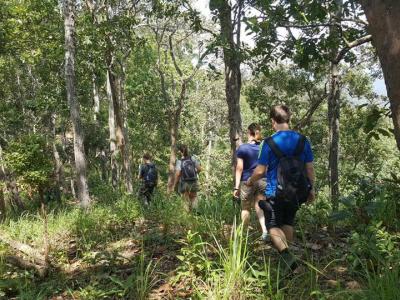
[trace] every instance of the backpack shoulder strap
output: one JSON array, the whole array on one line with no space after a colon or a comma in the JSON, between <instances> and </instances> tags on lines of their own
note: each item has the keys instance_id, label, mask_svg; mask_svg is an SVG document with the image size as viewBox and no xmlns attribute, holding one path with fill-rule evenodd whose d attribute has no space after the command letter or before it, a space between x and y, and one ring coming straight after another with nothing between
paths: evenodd
<instances>
[{"instance_id":1,"label":"backpack shoulder strap","mask_svg":"<svg viewBox=\"0 0 400 300\"><path fill-rule=\"evenodd\" d=\"M280 159L285 156L281 150L279 148L275 142L272 137L268 137L265 141L271 149L273 153L277 156L278 159Z\"/></svg>"},{"instance_id":2,"label":"backpack shoulder strap","mask_svg":"<svg viewBox=\"0 0 400 300\"><path fill-rule=\"evenodd\" d=\"M300 135L296 148L294 152L294 156L300 156L304 150L306 140L305 136L300 134Z\"/></svg>"}]
</instances>

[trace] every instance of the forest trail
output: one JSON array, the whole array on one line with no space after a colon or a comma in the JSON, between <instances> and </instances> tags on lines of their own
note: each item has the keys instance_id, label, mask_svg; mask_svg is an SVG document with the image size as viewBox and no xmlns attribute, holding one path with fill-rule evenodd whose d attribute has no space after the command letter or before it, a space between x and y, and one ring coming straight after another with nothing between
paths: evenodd
<instances>
[{"instance_id":1,"label":"forest trail","mask_svg":"<svg viewBox=\"0 0 400 300\"><path fill-rule=\"evenodd\" d=\"M36 288L30 291L34 295L42 295L49 299L135 299L145 292L145 299L186 299L206 296L212 286L210 271L219 272L224 269L222 261L229 251L232 241L233 220L232 215L225 215L231 222L224 223L214 219L215 207L211 210L203 206L196 215L188 215L183 209L179 198L169 199L157 197L149 207L141 208L136 199L126 198L115 203L100 203L86 217L72 211L63 216L76 219L65 228L52 229L53 222L63 222L56 214L51 215L50 228L50 240L52 268L46 278L27 277L25 273L13 267L3 278L10 284L6 294L11 300L21 283L31 284L35 281ZM252 220L247 243L246 257L241 258L246 261L246 272L241 271L252 279L249 284L254 288L252 293L265 294L264 289L271 289L273 297L284 291L289 297L301 294L313 287L322 294L334 294L341 287L345 290L353 292L361 289L360 283L350 273L344 256L347 251L348 232L343 229L333 232L324 227L320 228L307 225L303 231L298 232L296 242L292 246L294 254L303 262L290 279L286 280L277 289L276 272L278 257L276 250L259 239L260 234L256 221ZM25 237L31 240L30 244L40 243L41 234L38 228L37 236ZM231 202L224 202L230 209L235 215L235 208ZM260 296L255 298L249 294L244 298L265 299ZM309 280L313 282L311 288ZM80 232L81 237L75 233ZM116 212L120 217L116 218Z\"/></svg>"}]
</instances>

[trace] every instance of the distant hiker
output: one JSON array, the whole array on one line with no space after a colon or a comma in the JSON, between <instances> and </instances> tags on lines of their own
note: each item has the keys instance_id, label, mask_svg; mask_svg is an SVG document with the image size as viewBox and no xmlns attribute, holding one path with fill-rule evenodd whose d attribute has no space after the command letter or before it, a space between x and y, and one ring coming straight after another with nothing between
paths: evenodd
<instances>
[{"instance_id":1,"label":"distant hiker","mask_svg":"<svg viewBox=\"0 0 400 300\"><path fill-rule=\"evenodd\" d=\"M138 178L141 180L141 184L140 188L139 193L144 202L145 205L148 205L151 199L154 189L157 185L158 179L158 173L157 169L155 165L151 160L151 155L146 152L143 156L143 164L140 165Z\"/></svg>"},{"instance_id":2,"label":"distant hiker","mask_svg":"<svg viewBox=\"0 0 400 300\"><path fill-rule=\"evenodd\" d=\"M259 205L264 211L266 218L266 225L270 235L272 243L280 253L280 264L283 269L283 273L288 274L297 267L296 259L293 254L289 251L289 243L293 241L294 231L294 221L296 213L302 203L306 202L311 203L315 198L314 186L315 180L313 161L313 153L309 141L303 135L289 129L289 123L291 114L288 107L284 105L273 106L270 115L272 123L272 127L276 133L265 139L262 145L258 164L253 174L247 181L247 185L252 186L267 172L266 201L260 201Z\"/></svg>"},{"instance_id":3,"label":"distant hiker","mask_svg":"<svg viewBox=\"0 0 400 300\"><path fill-rule=\"evenodd\" d=\"M239 146L236 152L237 160L235 174L235 184L233 193L234 197L241 199L241 216L243 224L246 228L248 226L250 219L250 213L253 207L254 207L262 229L262 240L267 241L268 239L268 232L266 227L264 213L257 203L261 200L265 200L265 195L266 181L265 176L257 181L251 186L244 185L245 183L252 174L257 165L261 139L261 126L255 123L253 123L248 126L247 135L248 142Z\"/></svg>"},{"instance_id":4,"label":"distant hiker","mask_svg":"<svg viewBox=\"0 0 400 300\"><path fill-rule=\"evenodd\" d=\"M179 193L183 194L185 201L185 209L189 212L197 208L197 193L199 189L198 178L198 174L201 170L201 166L199 161L193 156L189 155L188 147L186 145L182 145L178 148L182 159L177 160L175 171L175 180L174 187L179 183L179 188L178 186Z\"/></svg>"}]
</instances>

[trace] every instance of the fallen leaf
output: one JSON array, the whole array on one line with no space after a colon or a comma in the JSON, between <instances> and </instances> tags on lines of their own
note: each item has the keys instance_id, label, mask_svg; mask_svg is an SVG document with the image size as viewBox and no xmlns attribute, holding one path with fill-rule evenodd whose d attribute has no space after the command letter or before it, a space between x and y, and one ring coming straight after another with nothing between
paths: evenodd
<instances>
[{"instance_id":1,"label":"fallen leaf","mask_svg":"<svg viewBox=\"0 0 400 300\"><path fill-rule=\"evenodd\" d=\"M350 281L345 283L347 284L345 285L347 289L353 290L357 290L361 289L361 285L356 281Z\"/></svg>"},{"instance_id":2,"label":"fallen leaf","mask_svg":"<svg viewBox=\"0 0 400 300\"><path fill-rule=\"evenodd\" d=\"M338 266L334 268L334 271L339 274L341 274L346 273L348 269L346 268L348 267Z\"/></svg>"},{"instance_id":3,"label":"fallen leaf","mask_svg":"<svg viewBox=\"0 0 400 300\"><path fill-rule=\"evenodd\" d=\"M331 288L335 288L339 286L339 282L337 280L329 279L330 280L326 280L325 282L327 286Z\"/></svg>"}]
</instances>

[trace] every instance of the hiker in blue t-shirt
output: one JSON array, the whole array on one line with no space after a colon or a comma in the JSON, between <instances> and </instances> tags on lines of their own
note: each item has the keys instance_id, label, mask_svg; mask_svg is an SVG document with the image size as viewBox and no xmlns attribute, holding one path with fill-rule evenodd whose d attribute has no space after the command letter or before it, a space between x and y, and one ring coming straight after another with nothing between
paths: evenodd
<instances>
[{"instance_id":1,"label":"hiker in blue t-shirt","mask_svg":"<svg viewBox=\"0 0 400 300\"><path fill-rule=\"evenodd\" d=\"M261 126L255 123L249 125L247 133L248 142L240 145L236 152L237 160L235 174L235 185L233 195L238 199L240 195L241 203L241 216L244 226L247 227L250 219L250 214L252 207L254 207L260 223L262 231L262 239L267 242L268 239L268 234L265 222L264 214L261 208L259 207L258 202L265 199L264 193L266 185L265 178L258 180L255 184L250 187L244 184L252 174L257 165L258 157L260 148L261 134Z\"/></svg>"},{"instance_id":2,"label":"hiker in blue t-shirt","mask_svg":"<svg viewBox=\"0 0 400 300\"><path fill-rule=\"evenodd\" d=\"M251 186L267 172L266 201L261 201L259 205L263 209L267 219L266 224L268 230L273 244L281 255L281 264L287 273L293 270L297 267L296 259L289 251L289 243L293 241L294 231L294 221L295 215L301 203L304 202L311 203L315 198L314 186L315 180L313 161L313 155L309 141L305 137L298 133L289 129L290 112L287 106L281 105L273 107L270 114L273 129L277 132L271 137L264 140L261 149L258 164L252 176L247 180L247 185ZM294 178L300 181L297 185L290 182ZM288 162L297 166L289 166L291 169L284 165ZM292 176L294 172L296 176ZM295 193L291 193L294 189ZM286 195L293 195L289 197ZM299 187L298 191L295 190Z\"/></svg>"}]
</instances>

